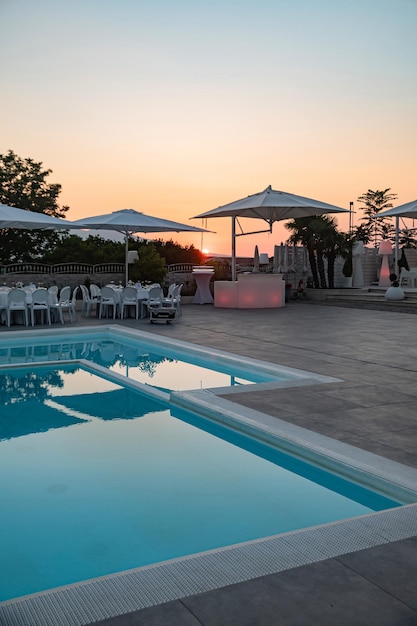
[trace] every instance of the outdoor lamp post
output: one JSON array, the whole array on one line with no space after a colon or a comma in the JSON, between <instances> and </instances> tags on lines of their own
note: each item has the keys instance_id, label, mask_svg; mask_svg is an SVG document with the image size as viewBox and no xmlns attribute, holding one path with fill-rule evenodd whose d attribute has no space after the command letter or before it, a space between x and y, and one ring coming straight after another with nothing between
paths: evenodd
<instances>
[{"instance_id":1,"label":"outdoor lamp post","mask_svg":"<svg viewBox=\"0 0 417 626\"><path fill-rule=\"evenodd\" d=\"M380 270L379 281L378 285L381 287L390 287L391 283L389 276L390 276L390 272L388 260L388 256L392 254L393 251L391 242L388 240L382 240L379 247L378 254L382 256L382 261Z\"/></svg>"}]
</instances>

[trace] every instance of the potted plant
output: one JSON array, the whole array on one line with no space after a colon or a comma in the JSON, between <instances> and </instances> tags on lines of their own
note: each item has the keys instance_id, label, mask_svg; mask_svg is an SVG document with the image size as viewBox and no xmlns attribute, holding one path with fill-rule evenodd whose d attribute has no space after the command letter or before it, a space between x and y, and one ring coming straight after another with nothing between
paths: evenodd
<instances>
[{"instance_id":1,"label":"potted plant","mask_svg":"<svg viewBox=\"0 0 417 626\"><path fill-rule=\"evenodd\" d=\"M354 245L361 241L363 245L369 242L369 234L366 228L362 226L357 226L351 233L342 233L339 242L339 253L344 260L342 271L344 278L342 286L347 288L351 288L353 283L353 257Z\"/></svg>"},{"instance_id":2,"label":"potted plant","mask_svg":"<svg viewBox=\"0 0 417 626\"><path fill-rule=\"evenodd\" d=\"M395 273L391 273L389 277L391 282L391 286L387 290L385 293L385 299L389 301L399 301L404 300L405 296L404 290L400 287L397 275Z\"/></svg>"},{"instance_id":3,"label":"potted plant","mask_svg":"<svg viewBox=\"0 0 417 626\"><path fill-rule=\"evenodd\" d=\"M347 254L343 264L342 271L344 278L342 284L343 288L351 288L353 279L353 270L352 249Z\"/></svg>"}]
</instances>

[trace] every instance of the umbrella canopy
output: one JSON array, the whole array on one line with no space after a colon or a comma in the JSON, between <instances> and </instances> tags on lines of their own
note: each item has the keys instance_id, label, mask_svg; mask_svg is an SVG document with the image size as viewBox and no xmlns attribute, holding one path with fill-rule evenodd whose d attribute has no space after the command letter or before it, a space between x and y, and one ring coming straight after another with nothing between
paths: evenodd
<instances>
[{"instance_id":1,"label":"umbrella canopy","mask_svg":"<svg viewBox=\"0 0 417 626\"><path fill-rule=\"evenodd\" d=\"M235 240L237 236L254 233L246 233L236 234L235 225L236 218L241 217L265 220L269 227L267 230L255 232L272 232L272 224L276 221L330 213L340 213L349 212L349 210L319 201L285 192L273 190L269 185L265 190L198 215L193 218L232 217L232 280L236 280L236 255Z\"/></svg>"},{"instance_id":2,"label":"umbrella canopy","mask_svg":"<svg viewBox=\"0 0 417 626\"><path fill-rule=\"evenodd\" d=\"M128 279L128 237L138 232L145 233L172 232L210 232L205 229L168 220L147 215L132 209L125 209L106 214L82 219L71 223L72 227L82 228L114 230L124 234L125 238L125 279L127 285Z\"/></svg>"},{"instance_id":3,"label":"umbrella canopy","mask_svg":"<svg viewBox=\"0 0 417 626\"><path fill-rule=\"evenodd\" d=\"M417 200L415 200L399 206L377 214L375 217L402 217L417 218Z\"/></svg>"},{"instance_id":4,"label":"umbrella canopy","mask_svg":"<svg viewBox=\"0 0 417 626\"><path fill-rule=\"evenodd\" d=\"M277 191L268 186L264 191L230 203L196 216L194 218L224 217L231 216L261 219L270 222L322 214L326 213L349 212L348 210L329 204L319 201L281 191Z\"/></svg>"},{"instance_id":5,"label":"umbrella canopy","mask_svg":"<svg viewBox=\"0 0 417 626\"><path fill-rule=\"evenodd\" d=\"M9 228L35 230L36 229L65 229L73 227L71 222L58 218L52 217L44 213L40 213L22 209L3 204L0 204L0 228Z\"/></svg>"}]
</instances>

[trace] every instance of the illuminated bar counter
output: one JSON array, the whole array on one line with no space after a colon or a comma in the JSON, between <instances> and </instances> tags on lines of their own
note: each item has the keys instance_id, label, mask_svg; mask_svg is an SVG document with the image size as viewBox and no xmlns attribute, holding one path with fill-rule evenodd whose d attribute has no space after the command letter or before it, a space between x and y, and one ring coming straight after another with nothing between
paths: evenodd
<instances>
[{"instance_id":1,"label":"illuminated bar counter","mask_svg":"<svg viewBox=\"0 0 417 626\"><path fill-rule=\"evenodd\" d=\"M214 281L214 306L220 308L239 308L243 309L256 308L279 308L285 306L285 281L282 274L250 273L243 273L238 275L238 281Z\"/></svg>"}]
</instances>

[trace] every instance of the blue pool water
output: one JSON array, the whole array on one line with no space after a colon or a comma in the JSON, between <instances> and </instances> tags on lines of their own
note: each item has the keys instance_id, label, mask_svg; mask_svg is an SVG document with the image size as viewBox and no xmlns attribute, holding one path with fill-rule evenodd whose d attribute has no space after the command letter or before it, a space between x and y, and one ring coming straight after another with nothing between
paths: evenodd
<instances>
[{"instance_id":1,"label":"blue pool water","mask_svg":"<svg viewBox=\"0 0 417 626\"><path fill-rule=\"evenodd\" d=\"M3 341L0 350L0 365L80 359L85 359L138 382L168 391L242 385L261 382L290 380L295 377L290 373L277 371L272 374L266 371L262 372L253 367L246 367L237 361L228 363L220 359L214 360L201 354L189 353L164 345L153 344L117 333L91 333L78 338L74 336L64 334L55 339L45 334L39 338Z\"/></svg>"},{"instance_id":2,"label":"blue pool water","mask_svg":"<svg viewBox=\"0 0 417 626\"><path fill-rule=\"evenodd\" d=\"M103 378L79 365L45 366L0 370L0 500L3 506L0 521L0 601L79 581L206 550L393 507L398 503L360 487L237 433Z\"/></svg>"}]
</instances>

